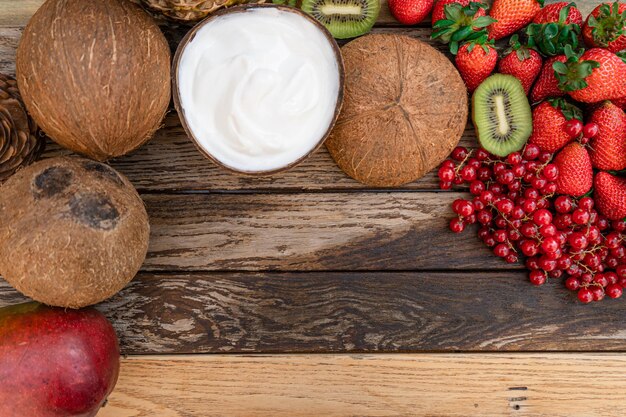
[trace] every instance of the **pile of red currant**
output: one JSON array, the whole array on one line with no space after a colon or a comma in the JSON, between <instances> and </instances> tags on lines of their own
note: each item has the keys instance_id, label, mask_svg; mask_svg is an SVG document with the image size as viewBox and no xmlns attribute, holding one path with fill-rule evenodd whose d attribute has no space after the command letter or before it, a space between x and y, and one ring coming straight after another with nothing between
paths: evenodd
<instances>
[{"instance_id":1,"label":"pile of red currant","mask_svg":"<svg viewBox=\"0 0 626 417\"><path fill-rule=\"evenodd\" d=\"M515 263L524 255L531 283L537 286L544 284L548 278L565 278L565 287L577 292L578 298L583 303L600 300L607 296L614 299L620 297L626 284L626 249L623 235L626 230L626 221L609 221L594 209L594 200L588 196L577 198L556 194L557 186L555 181L559 174L557 166L551 163L554 154L541 151L535 144L527 144L522 151L509 154L506 158L495 157L483 149L469 151L463 147L457 147L439 169L440 189L449 189L454 185L468 184L473 199L456 199L451 206L457 216L450 221L450 230L460 234L468 225L479 224L478 237L499 257L509 263Z\"/></svg>"}]
</instances>

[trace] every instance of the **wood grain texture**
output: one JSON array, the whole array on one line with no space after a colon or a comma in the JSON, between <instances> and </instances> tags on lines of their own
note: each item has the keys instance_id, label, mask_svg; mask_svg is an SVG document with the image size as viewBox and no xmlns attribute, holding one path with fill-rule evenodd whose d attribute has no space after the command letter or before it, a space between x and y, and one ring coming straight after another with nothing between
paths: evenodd
<instances>
[{"instance_id":1,"label":"wood grain texture","mask_svg":"<svg viewBox=\"0 0 626 417\"><path fill-rule=\"evenodd\" d=\"M25 25L33 14L45 0L0 0L0 26L12 26ZM387 4L387 0L381 0L381 10L376 24L379 26L399 26L399 24L390 12ZM585 17L596 5L602 2L597 0L590 1L577 1L578 6ZM424 26L429 25L430 17L420 24ZM547 0L546 4L555 2L558 0ZM485 1L485 3L491 3L491 1Z\"/></svg>"},{"instance_id":2,"label":"wood grain texture","mask_svg":"<svg viewBox=\"0 0 626 417\"><path fill-rule=\"evenodd\" d=\"M551 417L616 417L626 413L626 358L622 355L589 354L489 354L350 355L319 355L233 356L229 355L161 357L130 357L122 362L121 376L117 386L99 417L283 416L288 417L319 416L416 416L461 417L473 416L490 417L514 416Z\"/></svg>"},{"instance_id":3,"label":"wood grain texture","mask_svg":"<svg viewBox=\"0 0 626 417\"><path fill-rule=\"evenodd\" d=\"M177 274L141 274L123 291L97 307L110 319L117 331L124 354L168 353L325 352L499 351L541 350L560 351L624 351L626 344L626 323L623 319L623 300L608 300L589 306L576 301L575 294L565 289L561 280L552 280L541 288L531 286L524 272L494 273L303 273L227 274L223 273ZM0 280L0 308L27 300Z\"/></svg>"},{"instance_id":4,"label":"wood grain texture","mask_svg":"<svg viewBox=\"0 0 626 417\"><path fill-rule=\"evenodd\" d=\"M44 0L0 0L0 26L22 26L26 24L30 18L44 2Z\"/></svg>"},{"instance_id":5,"label":"wood grain texture","mask_svg":"<svg viewBox=\"0 0 626 417\"><path fill-rule=\"evenodd\" d=\"M422 192L418 193L382 192L378 193L227 194L186 194L178 195L148 194L142 196L146 203L151 225L151 240L143 270L182 271L268 270L279 271L350 270L383 270L520 269L521 265L506 264L481 243L472 228L457 236L447 230L449 219L453 216L450 206L457 193Z\"/></svg>"}]
</instances>

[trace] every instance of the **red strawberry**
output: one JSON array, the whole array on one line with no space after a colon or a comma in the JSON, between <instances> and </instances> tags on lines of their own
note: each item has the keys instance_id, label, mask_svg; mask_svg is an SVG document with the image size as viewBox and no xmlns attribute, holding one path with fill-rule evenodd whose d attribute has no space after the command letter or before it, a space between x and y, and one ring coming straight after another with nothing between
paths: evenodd
<instances>
[{"instance_id":1,"label":"red strawberry","mask_svg":"<svg viewBox=\"0 0 626 417\"><path fill-rule=\"evenodd\" d=\"M494 47L490 44L481 44L470 42L462 45L457 53L455 60L456 65L469 91L472 92L492 73L496 66L498 54Z\"/></svg>"},{"instance_id":2,"label":"red strawberry","mask_svg":"<svg viewBox=\"0 0 626 417\"><path fill-rule=\"evenodd\" d=\"M593 184L593 171L589 154L587 150L578 142L573 142L568 145L558 153L553 162L557 166L559 174L556 180L558 194L565 194L577 197L584 195L590 190Z\"/></svg>"},{"instance_id":3,"label":"red strawberry","mask_svg":"<svg viewBox=\"0 0 626 417\"><path fill-rule=\"evenodd\" d=\"M573 59L576 55L570 50L566 52L569 61L565 64L556 63L554 67L560 88L568 93L574 100L587 103L593 103L626 96L626 64L615 54L605 49L593 48L585 51L576 63Z\"/></svg>"},{"instance_id":4,"label":"red strawberry","mask_svg":"<svg viewBox=\"0 0 626 417\"><path fill-rule=\"evenodd\" d=\"M524 30L528 37L528 45L547 56L565 55L565 49L566 45L570 45L573 51L578 48L580 33L580 25L582 18L580 11L576 8L574 3L566 3L562 2L546 6L536 15L534 21Z\"/></svg>"},{"instance_id":5,"label":"red strawberry","mask_svg":"<svg viewBox=\"0 0 626 417\"><path fill-rule=\"evenodd\" d=\"M494 0L490 13L491 17L497 20L488 27L489 38L497 40L510 35L523 28L531 22L535 16L540 10L543 4L543 0Z\"/></svg>"},{"instance_id":6,"label":"red strawberry","mask_svg":"<svg viewBox=\"0 0 626 417\"><path fill-rule=\"evenodd\" d=\"M498 68L498 72L505 74L513 75L520 80L527 96L533 83L541 71L542 65L542 59L538 52L521 45L517 39L517 35L513 35L510 41L511 46L507 54L499 61Z\"/></svg>"},{"instance_id":7,"label":"red strawberry","mask_svg":"<svg viewBox=\"0 0 626 417\"><path fill-rule=\"evenodd\" d=\"M446 19L445 6L449 4L458 4L463 7L469 5L470 0L439 0L436 1L432 10L431 17L431 24L434 25L437 21Z\"/></svg>"},{"instance_id":8,"label":"red strawberry","mask_svg":"<svg viewBox=\"0 0 626 417\"><path fill-rule=\"evenodd\" d=\"M598 169L607 170L621 170L626 168L626 114L622 109L608 101L603 103L600 107L593 112L589 121L597 124L599 128L597 134L590 140L590 155L593 166Z\"/></svg>"},{"instance_id":9,"label":"red strawberry","mask_svg":"<svg viewBox=\"0 0 626 417\"><path fill-rule=\"evenodd\" d=\"M562 9L571 4L565 24L576 24L582 27L582 15L579 9L575 5L575 3L562 2L558 2L547 5L538 12L533 19L533 23L542 24L555 22L559 22L559 15Z\"/></svg>"},{"instance_id":10,"label":"red strawberry","mask_svg":"<svg viewBox=\"0 0 626 417\"><path fill-rule=\"evenodd\" d=\"M533 128L529 142L537 145L541 150L553 153L560 149L573 140L565 131L565 126L568 120L575 118L582 121L582 113L580 109L568 103L563 99L552 99L541 103L534 109L532 114Z\"/></svg>"},{"instance_id":11,"label":"red strawberry","mask_svg":"<svg viewBox=\"0 0 626 417\"><path fill-rule=\"evenodd\" d=\"M597 6L589 15L582 29L583 39L588 47L601 47L613 52L617 52L626 49L626 4L617 2L613 3L605 3Z\"/></svg>"},{"instance_id":12,"label":"red strawberry","mask_svg":"<svg viewBox=\"0 0 626 417\"><path fill-rule=\"evenodd\" d=\"M561 62L565 63L567 59L564 55L560 55L547 59L544 63L538 78L532 90L530 98L531 98L531 103L537 103L549 97L561 97L566 95L566 92L562 91L558 86L558 80L556 79L555 72L552 65L556 62Z\"/></svg>"},{"instance_id":13,"label":"red strawberry","mask_svg":"<svg viewBox=\"0 0 626 417\"><path fill-rule=\"evenodd\" d=\"M430 12L433 7L434 0L389 0L388 2L389 8L393 16L401 23L407 25L413 25L422 22Z\"/></svg>"},{"instance_id":14,"label":"red strawberry","mask_svg":"<svg viewBox=\"0 0 626 417\"><path fill-rule=\"evenodd\" d=\"M601 214L611 220L618 220L626 217L626 178L620 178L605 172L598 172L595 177L594 186L595 184L594 197L597 208Z\"/></svg>"},{"instance_id":15,"label":"red strawberry","mask_svg":"<svg viewBox=\"0 0 626 417\"><path fill-rule=\"evenodd\" d=\"M484 28L493 22L492 18L485 16L485 11L486 5L478 2L472 2L467 6L462 6L456 3L445 5L445 19L439 20L434 24L431 39L439 38L442 42L450 44L450 50L452 54L457 54L459 46L461 43L483 38L486 38L486 32Z\"/></svg>"},{"instance_id":16,"label":"red strawberry","mask_svg":"<svg viewBox=\"0 0 626 417\"><path fill-rule=\"evenodd\" d=\"M612 99L611 102L622 109L626 109L626 97L620 97L622 98Z\"/></svg>"}]
</instances>

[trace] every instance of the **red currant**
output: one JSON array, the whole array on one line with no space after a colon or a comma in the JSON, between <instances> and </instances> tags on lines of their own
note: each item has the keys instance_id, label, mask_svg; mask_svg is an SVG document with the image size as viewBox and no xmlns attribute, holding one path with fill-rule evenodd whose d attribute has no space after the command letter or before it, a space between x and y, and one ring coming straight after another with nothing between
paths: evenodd
<instances>
[{"instance_id":1,"label":"red currant","mask_svg":"<svg viewBox=\"0 0 626 417\"><path fill-rule=\"evenodd\" d=\"M531 240L527 240L520 244L520 248L521 248L523 254L527 256L535 256L538 252L538 246L536 242Z\"/></svg>"},{"instance_id":2,"label":"red currant","mask_svg":"<svg viewBox=\"0 0 626 417\"><path fill-rule=\"evenodd\" d=\"M538 161L541 163L548 163L552 158L552 153L545 151L544 151L540 153L538 157Z\"/></svg>"},{"instance_id":3,"label":"red currant","mask_svg":"<svg viewBox=\"0 0 626 417\"><path fill-rule=\"evenodd\" d=\"M588 244L588 241L586 237L583 233L579 232L574 232L569 236L568 241L568 242L572 248L578 251L586 248Z\"/></svg>"},{"instance_id":4,"label":"red currant","mask_svg":"<svg viewBox=\"0 0 626 417\"><path fill-rule=\"evenodd\" d=\"M589 221L590 217L590 213L580 208L576 208L572 214L572 221L577 224L581 225L585 224Z\"/></svg>"},{"instance_id":5,"label":"red currant","mask_svg":"<svg viewBox=\"0 0 626 417\"><path fill-rule=\"evenodd\" d=\"M618 298L622 296L623 291L621 286L617 284L612 284L608 286L606 290L606 294L611 298Z\"/></svg>"},{"instance_id":6,"label":"red currant","mask_svg":"<svg viewBox=\"0 0 626 417\"><path fill-rule=\"evenodd\" d=\"M601 287L597 286L593 286L591 289L592 294L593 296L593 300L595 301L599 301L603 299L605 295L604 289Z\"/></svg>"},{"instance_id":7,"label":"red currant","mask_svg":"<svg viewBox=\"0 0 626 417\"><path fill-rule=\"evenodd\" d=\"M453 218L450 222L449 226L451 231L455 233L461 233L465 229L465 225L463 221L461 219L457 218Z\"/></svg>"},{"instance_id":8,"label":"red currant","mask_svg":"<svg viewBox=\"0 0 626 417\"><path fill-rule=\"evenodd\" d=\"M570 119L572 120L567 121L564 128L565 133L571 138L575 138L579 136L583 129L583 124L580 120L576 119Z\"/></svg>"},{"instance_id":9,"label":"red currant","mask_svg":"<svg viewBox=\"0 0 626 417\"><path fill-rule=\"evenodd\" d=\"M566 279L565 284L566 288L567 288L572 291L575 291L579 289L580 287L580 282L577 278L573 277L570 277Z\"/></svg>"},{"instance_id":10,"label":"red currant","mask_svg":"<svg viewBox=\"0 0 626 417\"><path fill-rule=\"evenodd\" d=\"M578 202L578 207L586 211L591 211L594 206L594 201L592 198L588 197L582 197Z\"/></svg>"},{"instance_id":11,"label":"red currant","mask_svg":"<svg viewBox=\"0 0 626 417\"><path fill-rule=\"evenodd\" d=\"M582 129L583 137L587 138L591 138L595 137L599 130L599 126L595 123L587 123Z\"/></svg>"},{"instance_id":12,"label":"red currant","mask_svg":"<svg viewBox=\"0 0 626 417\"><path fill-rule=\"evenodd\" d=\"M542 172L544 177L548 180L550 181L554 181L558 176L558 168L556 165L552 164L547 164L544 168Z\"/></svg>"},{"instance_id":13,"label":"red currant","mask_svg":"<svg viewBox=\"0 0 626 417\"><path fill-rule=\"evenodd\" d=\"M537 145L533 144L526 144L526 146L523 152L523 155L524 159L529 160L533 160L537 158L541 152L539 147Z\"/></svg>"},{"instance_id":14,"label":"red currant","mask_svg":"<svg viewBox=\"0 0 626 417\"><path fill-rule=\"evenodd\" d=\"M578 298L581 302L586 304L591 302L594 298L592 292L587 288L582 288L578 291L577 296Z\"/></svg>"},{"instance_id":15,"label":"red currant","mask_svg":"<svg viewBox=\"0 0 626 417\"><path fill-rule=\"evenodd\" d=\"M462 179L467 182L472 181L476 179L476 170L472 166L466 165L461 169L459 173Z\"/></svg>"},{"instance_id":16,"label":"red currant","mask_svg":"<svg viewBox=\"0 0 626 417\"><path fill-rule=\"evenodd\" d=\"M536 286L538 286L543 285L546 281L546 273L540 270L536 269L532 270L529 274L529 279L532 284Z\"/></svg>"},{"instance_id":17,"label":"red currant","mask_svg":"<svg viewBox=\"0 0 626 417\"><path fill-rule=\"evenodd\" d=\"M458 146L452 151L451 156L451 158L457 161L462 161L466 158L468 154L468 150L464 147Z\"/></svg>"},{"instance_id":18,"label":"red currant","mask_svg":"<svg viewBox=\"0 0 626 417\"><path fill-rule=\"evenodd\" d=\"M538 209L533 215L533 221L535 224L540 226L549 224L552 220L552 215L548 210L544 209Z\"/></svg>"},{"instance_id":19,"label":"red currant","mask_svg":"<svg viewBox=\"0 0 626 417\"><path fill-rule=\"evenodd\" d=\"M541 244L541 249L542 249L544 253L552 253L556 252L559 247L559 244L557 240L553 237L547 237L549 238L544 239L542 243Z\"/></svg>"},{"instance_id":20,"label":"red currant","mask_svg":"<svg viewBox=\"0 0 626 417\"><path fill-rule=\"evenodd\" d=\"M442 166L439 170L438 172L438 176L441 181L452 182L455 176L455 171L451 168Z\"/></svg>"},{"instance_id":21,"label":"red currant","mask_svg":"<svg viewBox=\"0 0 626 417\"><path fill-rule=\"evenodd\" d=\"M470 187L470 193L474 195L480 195L483 191L487 190L485 185L482 181L475 180L471 182Z\"/></svg>"},{"instance_id":22,"label":"red currant","mask_svg":"<svg viewBox=\"0 0 626 417\"><path fill-rule=\"evenodd\" d=\"M510 251L509 247L505 244L501 243L497 245L496 246L493 251L496 256L504 258L508 255L509 255Z\"/></svg>"}]
</instances>

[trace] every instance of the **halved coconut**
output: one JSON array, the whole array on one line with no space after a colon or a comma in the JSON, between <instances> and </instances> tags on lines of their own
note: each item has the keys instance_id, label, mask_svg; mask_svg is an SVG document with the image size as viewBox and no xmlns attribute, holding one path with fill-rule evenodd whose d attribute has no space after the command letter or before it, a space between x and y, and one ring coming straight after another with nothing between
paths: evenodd
<instances>
[{"instance_id":1,"label":"halved coconut","mask_svg":"<svg viewBox=\"0 0 626 417\"><path fill-rule=\"evenodd\" d=\"M266 175L284 171L300 163L323 144L338 117L343 99L343 64L339 48L330 33L318 22L298 9L268 4L249 4L218 11L192 29L181 42L174 58L174 102L184 129L200 151L215 163L233 172L250 175Z\"/></svg>"}]
</instances>

